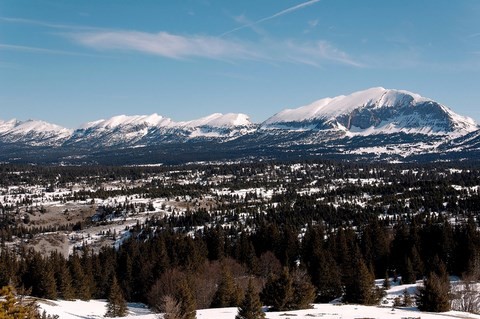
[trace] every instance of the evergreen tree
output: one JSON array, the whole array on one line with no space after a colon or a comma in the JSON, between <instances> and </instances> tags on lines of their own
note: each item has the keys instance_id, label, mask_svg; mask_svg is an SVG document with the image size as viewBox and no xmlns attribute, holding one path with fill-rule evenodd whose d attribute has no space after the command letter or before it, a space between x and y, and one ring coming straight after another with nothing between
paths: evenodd
<instances>
[{"instance_id":1,"label":"evergreen tree","mask_svg":"<svg viewBox=\"0 0 480 319\"><path fill-rule=\"evenodd\" d=\"M272 307L273 310L278 311L289 310L289 303L292 299L293 295L292 279L287 268L285 268L279 277L270 275L261 294L261 299L264 304Z\"/></svg>"},{"instance_id":2,"label":"evergreen tree","mask_svg":"<svg viewBox=\"0 0 480 319\"><path fill-rule=\"evenodd\" d=\"M411 261L410 258L407 257L405 263L404 272L403 270L402 277L402 284L414 284L416 281L416 277L414 269Z\"/></svg>"},{"instance_id":3,"label":"evergreen tree","mask_svg":"<svg viewBox=\"0 0 480 319\"><path fill-rule=\"evenodd\" d=\"M125 300L121 289L117 281L116 276L113 276L112 282L108 298L107 309L106 317L122 317L127 315L127 305Z\"/></svg>"},{"instance_id":4,"label":"evergreen tree","mask_svg":"<svg viewBox=\"0 0 480 319\"><path fill-rule=\"evenodd\" d=\"M0 291L0 319L24 319L22 318L35 319L40 317L36 305L34 302L28 303L21 302L15 295L14 289L10 286L4 286Z\"/></svg>"},{"instance_id":5,"label":"evergreen tree","mask_svg":"<svg viewBox=\"0 0 480 319\"><path fill-rule=\"evenodd\" d=\"M196 319L196 305L194 297L189 287L188 283L185 278L179 285L177 294L176 299L181 303L180 306L181 311L182 319Z\"/></svg>"},{"instance_id":6,"label":"evergreen tree","mask_svg":"<svg viewBox=\"0 0 480 319\"><path fill-rule=\"evenodd\" d=\"M337 264L328 250L323 247L323 240L325 234L322 226L312 226L308 228L302 241L302 257L307 270L312 282L317 289L317 301L322 302L328 302L342 295L341 275Z\"/></svg>"},{"instance_id":7,"label":"evergreen tree","mask_svg":"<svg viewBox=\"0 0 480 319\"><path fill-rule=\"evenodd\" d=\"M261 299L265 305L271 306L274 311L284 311L310 308L311 303L315 300L316 294L315 289L308 276L303 270L296 269L291 272L290 273L286 267L279 276L269 276L269 277L261 294Z\"/></svg>"},{"instance_id":8,"label":"evergreen tree","mask_svg":"<svg viewBox=\"0 0 480 319\"><path fill-rule=\"evenodd\" d=\"M51 299L53 300L57 299L57 288L55 278L53 271L53 269L49 267L44 267L41 271L41 275L39 283L39 287L38 287L42 297L47 299Z\"/></svg>"},{"instance_id":9,"label":"evergreen tree","mask_svg":"<svg viewBox=\"0 0 480 319\"><path fill-rule=\"evenodd\" d=\"M237 286L231 273L225 266L222 272L222 276L216 292L213 299L211 307L217 308L228 307L234 307L238 306L241 300L241 292L238 286Z\"/></svg>"},{"instance_id":10,"label":"evergreen tree","mask_svg":"<svg viewBox=\"0 0 480 319\"><path fill-rule=\"evenodd\" d=\"M59 275L59 296L65 300L70 300L74 299L75 296L74 291L72 285L72 281L69 269L65 266L61 268Z\"/></svg>"},{"instance_id":11,"label":"evergreen tree","mask_svg":"<svg viewBox=\"0 0 480 319\"><path fill-rule=\"evenodd\" d=\"M315 302L316 295L316 291L315 287L312 283L308 275L305 271L298 269L294 269L291 274L292 280L293 295L290 302L288 308L295 309L306 309L311 308L311 303Z\"/></svg>"},{"instance_id":12,"label":"evergreen tree","mask_svg":"<svg viewBox=\"0 0 480 319\"><path fill-rule=\"evenodd\" d=\"M317 288L317 300L320 302L329 302L341 296L343 292L342 283L341 281L342 277L339 268L337 264L331 255L328 251L325 251L316 257L315 262L316 267L314 269L310 274L312 277L312 281Z\"/></svg>"},{"instance_id":13,"label":"evergreen tree","mask_svg":"<svg viewBox=\"0 0 480 319\"><path fill-rule=\"evenodd\" d=\"M430 272L426 279L425 278L423 287L418 287L417 298L417 305L419 310L433 312L442 312L449 311L451 307L450 298L450 284L445 265L442 262L439 267L438 273L434 272Z\"/></svg>"},{"instance_id":14,"label":"evergreen tree","mask_svg":"<svg viewBox=\"0 0 480 319\"><path fill-rule=\"evenodd\" d=\"M361 256L357 256L357 260L354 264L352 271L345 285L345 290L344 301L348 303L356 303L364 305L372 305L376 303L379 299L376 291L374 285L374 280L373 276L368 269L363 260Z\"/></svg>"},{"instance_id":15,"label":"evergreen tree","mask_svg":"<svg viewBox=\"0 0 480 319\"><path fill-rule=\"evenodd\" d=\"M73 286L75 293L75 297L84 300L90 300L90 292L88 287L86 287L84 280L84 273L83 269L78 253L74 251L73 255L70 256L69 261L69 266L72 277Z\"/></svg>"},{"instance_id":16,"label":"evergreen tree","mask_svg":"<svg viewBox=\"0 0 480 319\"><path fill-rule=\"evenodd\" d=\"M238 319L261 319L265 318L265 314L262 310L262 306L260 300L258 292L255 289L251 278L249 281L247 290L244 298L238 310L238 313L235 318Z\"/></svg>"}]
</instances>

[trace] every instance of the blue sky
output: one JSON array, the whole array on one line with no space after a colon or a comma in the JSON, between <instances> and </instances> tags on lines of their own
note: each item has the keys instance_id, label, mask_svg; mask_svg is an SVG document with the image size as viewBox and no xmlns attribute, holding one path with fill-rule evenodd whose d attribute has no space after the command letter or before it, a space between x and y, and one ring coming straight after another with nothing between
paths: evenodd
<instances>
[{"instance_id":1,"label":"blue sky","mask_svg":"<svg viewBox=\"0 0 480 319\"><path fill-rule=\"evenodd\" d=\"M298 107L324 97L345 94L377 86L409 90L434 99L461 114L480 120L480 0L453 1L449 0L313 0L309 1L277 0L236 1L198 0L173 1L147 0L0 0L0 119L39 119L72 128L86 122L121 114L133 115L157 113L177 121L194 119L216 112L239 112L248 114L254 122L260 122L282 109Z\"/></svg>"}]
</instances>

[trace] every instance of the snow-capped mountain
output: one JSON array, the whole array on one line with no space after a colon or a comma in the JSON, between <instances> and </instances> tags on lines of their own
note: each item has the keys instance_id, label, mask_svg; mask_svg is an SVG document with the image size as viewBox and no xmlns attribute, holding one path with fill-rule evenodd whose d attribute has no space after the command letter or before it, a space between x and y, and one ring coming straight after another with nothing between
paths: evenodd
<instances>
[{"instance_id":1,"label":"snow-capped mountain","mask_svg":"<svg viewBox=\"0 0 480 319\"><path fill-rule=\"evenodd\" d=\"M34 162L41 158L61 161L72 158L92 158L92 162L109 162L113 155L118 162L159 161L179 162L184 161L230 159L247 157L280 158L323 156L339 158L406 160L428 155L428 161L437 156L444 158L468 158L470 153L478 157L480 128L472 119L457 114L447 107L430 99L408 91L385 89L380 87L331 98L325 98L299 108L283 110L260 124L253 124L247 115L239 113L222 114L217 113L195 120L178 122L158 114L133 116L121 115L84 124L74 131L41 121L0 121L0 162L26 158ZM36 150L43 155L37 157Z\"/></svg>"},{"instance_id":2,"label":"snow-capped mountain","mask_svg":"<svg viewBox=\"0 0 480 319\"><path fill-rule=\"evenodd\" d=\"M9 143L20 143L32 146L60 146L65 140L71 136L72 130L67 129L60 126L42 121L35 120L18 121L14 119L9 121L0 121L0 140Z\"/></svg>"},{"instance_id":3,"label":"snow-capped mountain","mask_svg":"<svg viewBox=\"0 0 480 319\"><path fill-rule=\"evenodd\" d=\"M153 114L148 116L128 116L124 115L116 116L106 120L100 120L84 124L78 129L74 131L71 137L66 142L67 145L79 145L105 147L119 146L124 147L151 145L162 143L183 142L190 139L201 138L218 138L223 139L235 137L243 134L252 129L253 125L246 114L224 114L216 113L196 120L181 122L175 122L169 118L163 117L157 114Z\"/></svg>"},{"instance_id":4,"label":"snow-capped mountain","mask_svg":"<svg viewBox=\"0 0 480 319\"><path fill-rule=\"evenodd\" d=\"M303 130L335 130L344 131L348 136L378 134L387 134L403 132L408 133L433 134L460 136L476 130L478 126L471 118L460 116L445 106L434 101L411 92L399 90L391 90L378 87L354 93L350 95L322 99L305 106L295 109L287 109L280 112L265 121L262 125L262 129Z\"/></svg>"}]
</instances>

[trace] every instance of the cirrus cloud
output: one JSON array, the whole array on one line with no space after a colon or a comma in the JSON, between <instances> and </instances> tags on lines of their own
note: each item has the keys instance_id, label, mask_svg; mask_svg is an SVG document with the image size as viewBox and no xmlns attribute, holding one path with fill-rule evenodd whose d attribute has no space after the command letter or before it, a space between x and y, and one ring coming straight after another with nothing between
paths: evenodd
<instances>
[{"instance_id":1,"label":"cirrus cloud","mask_svg":"<svg viewBox=\"0 0 480 319\"><path fill-rule=\"evenodd\" d=\"M234 58L254 58L256 54L250 53L243 44L232 41L224 40L216 37L199 35L191 36L185 36L172 34L167 32L151 33L132 31L102 31L98 32L88 32L72 33L68 35L75 41L83 45L100 50L126 50L135 51L162 56L170 58L179 59L190 57L202 57L215 59Z\"/></svg>"},{"instance_id":2,"label":"cirrus cloud","mask_svg":"<svg viewBox=\"0 0 480 319\"><path fill-rule=\"evenodd\" d=\"M322 40L301 42L297 40L282 40L264 39L256 41L243 41L236 39L229 39L204 35L181 35L165 32L151 33L135 31L117 31L107 30L104 31L68 33L67 36L75 42L83 46L104 51L129 51L175 59L201 58L231 61L241 59L258 60L277 63L281 62L298 63L319 66L328 63L341 64L354 67L363 67L364 65L330 43Z\"/></svg>"}]
</instances>

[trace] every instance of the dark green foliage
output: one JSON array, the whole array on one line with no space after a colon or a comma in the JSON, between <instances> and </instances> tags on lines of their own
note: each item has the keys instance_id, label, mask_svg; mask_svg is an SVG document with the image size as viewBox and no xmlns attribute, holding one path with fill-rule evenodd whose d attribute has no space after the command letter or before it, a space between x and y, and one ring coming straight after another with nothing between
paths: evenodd
<instances>
[{"instance_id":1,"label":"dark green foliage","mask_svg":"<svg viewBox=\"0 0 480 319\"><path fill-rule=\"evenodd\" d=\"M431 272L424 281L423 287L418 287L417 300L417 305L420 311L439 312L445 312L451 310L450 293L450 284L445 265L441 263L438 268L438 272Z\"/></svg>"},{"instance_id":2,"label":"dark green foliage","mask_svg":"<svg viewBox=\"0 0 480 319\"><path fill-rule=\"evenodd\" d=\"M73 300L75 296L74 291L72 285L72 281L70 273L68 269L65 264L65 268L63 266L58 274L59 278L59 294L62 299L67 300Z\"/></svg>"},{"instance_id":3,"label":"dark green foliage","mask_svg":"<svg viewBox=\"0 0 480 319\"><path fill-rule=\"evenodd\" d=\"M391 286L388 274L388 272L386 272L385 275L385 277L382 285L384 289L389 290Z\"/></svg>"},{"instance_id":4,"label":"dark green foliage","mask_svg":"<svg viewBox=\"0 0 480 319\"><path fill-rule=\"evenodd\" d=\"M279 276L270 276L261 294L261 299L265 305L272 307L272 310L279 311L293 310L310 308L312 302L314 301L316 296L315 289L306 273L297 269L291 272L286 267Z\"/></svg>"},{"instance_id":5,"label":"dark green foliage","mask_svg":"<svg viewBox=\"0 0 480 319\"><path fill-rule=\"evenodd\" d=\"M270 276L267 281L263 290L260 296L263 303L268 306L271 306L273 310L283 311L284 310L290 310L290 302L294 294L292 284L292 280L289 273L288 269L285 268L279 276Z\"/></svg>"},{"instance_id":6,"label":"dark green foliage","mask_svg":"<svg viewBox=\"0 0 480 319\"><path fill-rule=\"evenodd\" d=\"M336 262L333 258L328 250L324 248L324 232L323 227L316 226L308 228L302 243L302 256L311 279L317 290L317 296L316 300L319 302L329 302L336 298L341 296L343 292L340 271Z\"/></svg>"},{"instance_id":7,"label":"dark green foliage","mask_svg":"<svg viewBox=\"0 0 480 319\"><path fill-rule=\"evenodd\" d=\"M211 307L215 308L230 307L235 307L239 305L241 300L241 292L239 288L236 284L234 279L229 269L224 266L222 272L222 274L218 288L215 294L212 302Z\"/></svg>"},{"instance_id":8,"label":"dark green foliage","mask_svg":"<svg viewBox=\"0 0 480 319\"><path fill-rule=\"evenodd\" d=\"M314 276L316 282L314 282L318 292L317 299L320 302L329 302L341 296L343 292L343 289L341 279L340 270L335 261L328 252L324 252L323 259L318 260L318 267Z\"/></svg>"},{"instance_id":9,"label":"dark green foliage","mask_svg":"<svg viewBox=\"0 0 480 319\"><path fill-rule=\"evenodd\" d=\"M111 283L110 290L107 301L108 301L107 306L107 311L105 315L107 317L123 317L127 315L127 305L120 287L115 276L114 276Z\"/></svg>"},{"instance_id":10,"label":"dark green foliage","mask_svg":"<svg viewBox=\"0 0 480 319\"><path fill-rule=\"evenodd\" d=\"M366 266L365 263L361 257L357 256L353 264L352 271L347 278L345 285L345 289L344 302L349 303L353 303L365 305L371 305L375 304L379 301L380 297L378 292L374 286L374 278Z\"/></svg>"},{"instance_id":11,"label":"dark green foliage","mask_svg":"<svg viewBox=\"0 0 480 319\"><path fill-rule=\"evenodd\" d=\"M31 288L33 296L72 299L108 298L111 279L115 275L127 301L146 302L156 309L166 295L170 296L172 308L181 305L178 286L186 279L192 296L199 307L219 306L238 305L237 293L232 293L232 279L220 278L220 263L231 258L244 269L231 267L230 271L236 285L245 289L248 276L264 282L271 275L261 297L270 296L270 304L283 309L309 307L313 289L303 280L296 280L296 267L306 270L316 290L316 301L329 302L345 293L345 301L372 304L378 299L379 291L373 288L373 278L382 278L387 269L401 276L403 283L413 283L432 272L440 279L438 266L442 261L446 266L446 273L459 276L465 273L478 280L480 276L480 233L478 229L480 210L480 194L469 187L478 185L480 171L475 166L456 173L444 165L420 166L319 162L299 164L303 169L291 170L292 163L258 163L151 168L99 167L24 167L0 165L0 183L4 186L38 184L40 180L47 190L69 187L72 183L85 181L93 189L99 184L121 178L125 180L145 179L126 188L110 190L103 189L75 191L60 201L79 200L89 202L94 198L121 196L150 199L138 206L131 202L109 207L97 207L101 215L125 210L130 214L155 208L150 198L185 201L188 211L183 214L172 213L162 219L152 213L144 222L129 228L130 236L118 250L108 247L95 252L88 248L77 249L66 259L61 255L45 256L22 247L15 253L10 252L7 245L0 246L0 283ZM4 242L16 238L28 239L47 231L70 230L89 226L90 220L81 221L77 225L39 226L32 222L26 227L22 221L15 224L16 216L40 214L44 207L35 208L32 195L10 203L0 202L0 239ZM235 190L262 187L275 190L271 200L256 192L238 196ZM219 188L232 189L232 194L213 195L213 201L202 201L201 196L211 194L212 180ZM176 178L188 179L190 172L202 181L185 185L175 185ZM172 285L163 278L179 272ZM368 198L363 206L355 205L357 198ZM319 192L302 192L315 184ZM380 180L372 184L359 181L370 178ZM332 180L342 181L338 187L330 187ZM470 188L468 192L450 186L457 185ZM290 269L287 274L282 272L283 266ZM149 298L157 290L157 298Z\"/></svg>"},{"instance_id":12,"label":"dark green foliage","mask_svg":"<svg viewBox=\"0 0 480 319\"><path fill-rule=\"evenodd\" d=\"M238 313L235 318L238 319L261 319L265 318L265 314L262 309L262 304L261 304L258 292L255 290L252 279L250 279L248 285L245 296L242 301L238 310Z\"/></svg>"},{"instance_id":13,"label":"dark green foliage","mask_svg":"<svg viewBox=\"0 0 480 319\"><path fill-rule=\"evenodd\" d=\"M315 287L312 283L308 275L305 271L295 268L291 273L292 280L293 294L292 298L290 302L290 307L293 309L306 309L311 308L311 304L313 303L316 298L316 291Z\"/></svg>"},{"instance_id":14,"label":"dark green foliage","mask_svg":"<svg viewBox=\"0 0 480 319\"><path fill-rule=\"evenodd\" d=\"M52 268L45 268L41 270L39 286L39 293L47 299L51 299L53 300L57 299L57 287L54 274Z\"/></svg>"},{"instance_id":15,"label":"dark green foliage","mask_svg":"<svg viewBox=\"0 0 480 319\"><path fill-rule=\"evenodd\" d=\"M180 312L183 319L196 319L196 305L194 297L187 281L188 280L184 280L180 283L176 297L176 298L180 303Z\"/></svg>"},{"instance_id":16,"label":"dark green foliage","mask_svg":"<svg viewBox=\"0 0 480 319\"><path fill-rule=\"evenodd\" d=\"M416 278L412 263L410 259L411 258L407 258L405 264L404 270L402 274L402 284L413 284L416 282Z\"/></svg>"}]
</instances>

